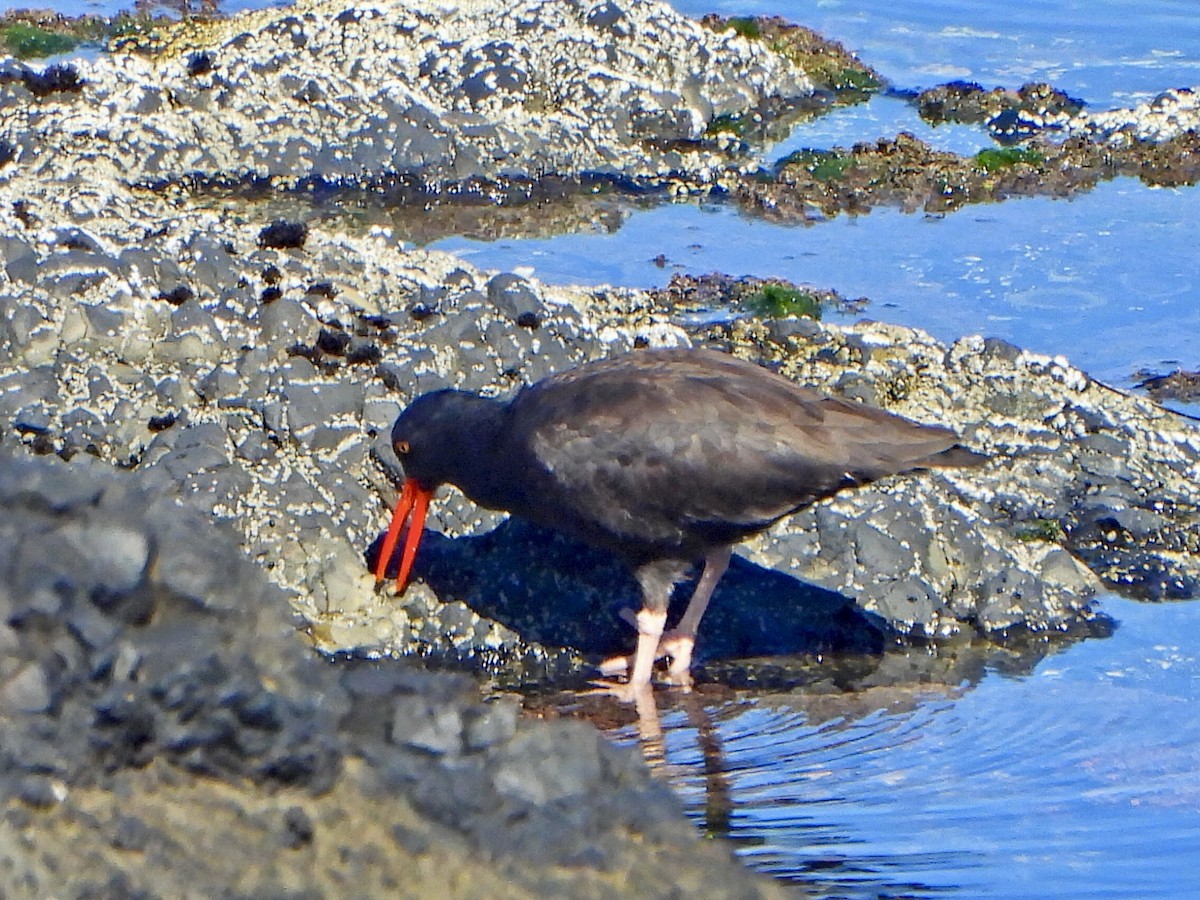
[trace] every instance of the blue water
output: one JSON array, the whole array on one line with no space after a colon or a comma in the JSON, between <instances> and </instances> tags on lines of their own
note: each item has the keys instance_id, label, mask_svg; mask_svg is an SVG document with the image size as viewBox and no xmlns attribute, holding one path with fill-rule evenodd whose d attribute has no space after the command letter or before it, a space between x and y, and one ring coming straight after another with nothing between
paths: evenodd
<instances>
[{"instance_id":1,"label":"blue water","mask_svg":"<svg viewBox=\"0 0 1200 900\"><path fill-rule=\"evenodd\" d=\"M725 15L778 15L840 41L900 88L923 89L952 79L974 80L989 88L1000 85L1014 88L1030 81L1047 81L1098 108L1123 106L1153 96L1165 88L1200 84L1200 12L1194 0L1016 0L1004 3L984 0L918 0L914 3L891 0L672 0L672 6L694 17L715 11Z\"/></svg>"},{"instance_id":2,"label":"blue water","mask_svg":"<svg viewBox=\"0 0 1200 900\"><path fill-rule=\"evenodd\" d=\"M676 272L776 276L840 291L846 298L869 297L866 316L920 327L949 342L971 333L1000 337L1042 353L1067 355L1072 362L1111 384L1129 385L1136 369L1200 365L1200 282L1200 199L1194 189L1149 189L1132 180L1119 180L1070 201L1030 198L971 208L940 218L883 209L858 217L842 216L814 226L783 227L741 215L730 204L675 204L632 213L620 231L575 234L546 239L483 241L450 237L432 246L457 252L484 268L532 267L537 277L550 282L661 286ZM669 262L663 269L651 260L661 252Z\"/></svg>"},{"instance_id":3,"label":"blue water","mask_svg":"<svg viewBox=\"0 0 1200 900\"><path fill-rule=\"evenodd\" d=\"M699 826L713 831L713 809L732 803L732 816L716 830L732 838L748 864L831 897L1200 897L1200 717L1197 712L1200 689L1200 604L1149 606L1109 597L1103 607L1122 623L1110 640L1083 642L1043 661L1026 677L1010 677L990 670L978 685L924 690L925 697L889 693L874 710L861 696L846 697L844 713L835 698L779 694L708 706L703 740L695 712L665 712L665 771ZM619 741L637 743L636 729L617 731Z\"/></svg>"}]
</instances>

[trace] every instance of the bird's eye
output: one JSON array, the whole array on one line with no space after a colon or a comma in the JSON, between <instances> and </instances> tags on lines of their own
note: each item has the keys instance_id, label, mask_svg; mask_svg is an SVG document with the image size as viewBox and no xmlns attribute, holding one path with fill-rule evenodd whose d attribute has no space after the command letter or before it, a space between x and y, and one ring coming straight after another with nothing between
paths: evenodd
<instances>
[{"instance_id":1,"label":"bird's eye","mask_svg":"<svg viewBox=\"0 0 1200 900\"><path fill-rule=\"evenodd\" d=\"M399 455L405 455L409 453L411 448L409 442L404 440L400 440L394 443L394 451Z\"/></svg>"}]
</instances>

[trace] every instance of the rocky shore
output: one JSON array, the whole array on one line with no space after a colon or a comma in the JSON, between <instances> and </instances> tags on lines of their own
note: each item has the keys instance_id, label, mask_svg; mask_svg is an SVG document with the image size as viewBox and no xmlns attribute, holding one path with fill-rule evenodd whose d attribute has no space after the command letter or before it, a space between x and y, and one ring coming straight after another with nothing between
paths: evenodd
<instances>
[{"instance_id":1,"label":"rocky shore","mask_svg":"<svg viewBox=\"0 0 1200 900\"><path fill-rule=\"evenodd\" d=\"M623 647L630 635L616 613L635 588L612 561L449 497L438 505L414 585L402 598L375 592L366 563L389 514L399 469L386 440L391 420L413 396L445 385L500 394L585 360L653 345L710 344L826 389L954 428L993 460L983 469L887 482L806 511L749 545L714 600L699 651L710 659L775 653L874 652L894 642L1069 632L1091 617L1089 599L1103 583L1152 600L1200 593L1200 432L1194 422L1093 381L1068 363L972 336L946 347L917 331L871 322L844 329L801 318L741 318L699 327L688 304L720 304L722 286L677 284L661 292L551 287L514 273L484 273L449 255L408 249L387 233L266 217L253 202L215 203L210 186L261 182L269 193L348 183L417 204L486 198L495 185L593 177L688 191L749 182L757 164L738 137L712 124L794 107L821 81L795 58L732 29L701 26L652 1L407 4L394 0L365 8L314 0L184 31L153 53L118 52L53 73L0 61L0 639L8 649L0 673L4 880L29 897L69 882L109 893L181 894L189 883L225 884L233 894L341 894L346 886L469 896L672 894L767 896L780 890L741 871L726 848L699 842L666 792L631 758L582 726L524 722L508 700L481 702L469 680L423 672L410 658L430 655L474 663L504 684L589 673L584 662ZM1105 116L1088 121L1096 141L1134 140Z\"/></svg>"},{"instance_id":2,"label":"rocky shore","mask_svg":"<svg viewBox=\"0 0 1200 900\"><path fill-rule=\"evenodd\" d=\"M249 562L228 527L178 505L173 497L86 455L74 462L5 458L0 467L0 641L5 649L0 669L0 867L7 897L325 896L366 895L486 897L651 895L782 896L781 889L744 871L723 846L704 842L682 816L678 803L635 757L581 723L524 721L514 700L480 701L470 678L429 674L406 662L328 664L299 641L286 595Z\"/></svg>"}]
</instances>

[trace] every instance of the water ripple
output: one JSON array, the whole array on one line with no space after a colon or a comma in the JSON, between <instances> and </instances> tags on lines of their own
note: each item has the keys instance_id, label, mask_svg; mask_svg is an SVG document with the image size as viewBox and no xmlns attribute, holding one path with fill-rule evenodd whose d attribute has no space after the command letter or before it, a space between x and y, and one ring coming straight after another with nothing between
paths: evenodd
<instances>
[{"instance_id":1,"label":"water ripple","mask_svg":"<svg viewBox=\"0 0 1200 900\"><path fill-rule=\"evenodd\" d=\"M848 694L843 714L823 696L819 718L802 690L793 695L749 696L680 707L662 716L665 772L700 827L731 839L748 865L829 897L1079 897L1172 897L1200 895L1200 877L1193 862L1200 853L1200 656L1168 638L1200 633L1200 604L1148 608L1113 600L1127 619L1113 640L1084 643L1046 661L1026 678L989 673L974 689L929 693L902 707L864 709L861 695ZM620 739L634 741L635 732L627 728Z\"/></svg>"}]
</instances>

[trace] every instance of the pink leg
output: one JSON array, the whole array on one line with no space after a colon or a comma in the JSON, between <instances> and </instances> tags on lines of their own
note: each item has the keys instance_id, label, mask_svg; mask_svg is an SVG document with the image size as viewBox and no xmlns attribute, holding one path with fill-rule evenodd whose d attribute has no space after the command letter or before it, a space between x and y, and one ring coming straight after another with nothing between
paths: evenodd
<instances>
[{"instance_id":1,"label":"pink leg","mask_svg":"<svg viewBox=\"0 0 1200 900\"><path fill-rule=\"evenodd\" d=\"M690 665L698 626L717 584L727 569L731 556L732 547L722 547L711 551L706 555L704 569L683 616L676 628L662 637L658 646L658 656L668 655L672 658L668 671L668 684L691 685Z\"/></svg>"},{"instance_id":2,"label":"pink leg","mask_svg":"<svg viewBox=\"0 0 1200 900\"><path fill-rule=\"evenodd\" d=\"M599 693L613 696L623 701L637 703L640 715L653 704L650 680L658 646L666 621L666 612L644 609L636 614L638 641L631 667L624 656L610 660L601 665L601 673L608 675L615 675L628 670L630 674L626 684L593 682Z\"/></svg>"},{"instance_id":3,"label":"pink leg","mask_svg":"<svg viewBox=\"0 0 1200 900\"><path fill-rule=\"evenodd\" d=\"M717 584L727 569L731 557L732 547L722 547L711 551L706 555L704 568L685 612L676 628L661 636L653 653L653 660L669 656L671 660L665 683L687 686L691 684L690 667L698 626ZM636 613L629 609L622 609L620 616L640 631L638 648L634 656L635 663L644 660L649 654L642 650L647 641L640 620L647 610ZM610 677L630 672L630 658L621 656L605 660L600 666L601 674Z\"/></svg>"},{"instance_id":4,"label":"pink leg","mask_svg":"<svg viewBox=\"0 0 1200 900\"><path fill-rule=\"evenodd\" d=\"M638 640L628 684L637 690L649 686L653 666L666 620L666 612L643 609L637 613Z\"/></svg>"}]
</instances>

